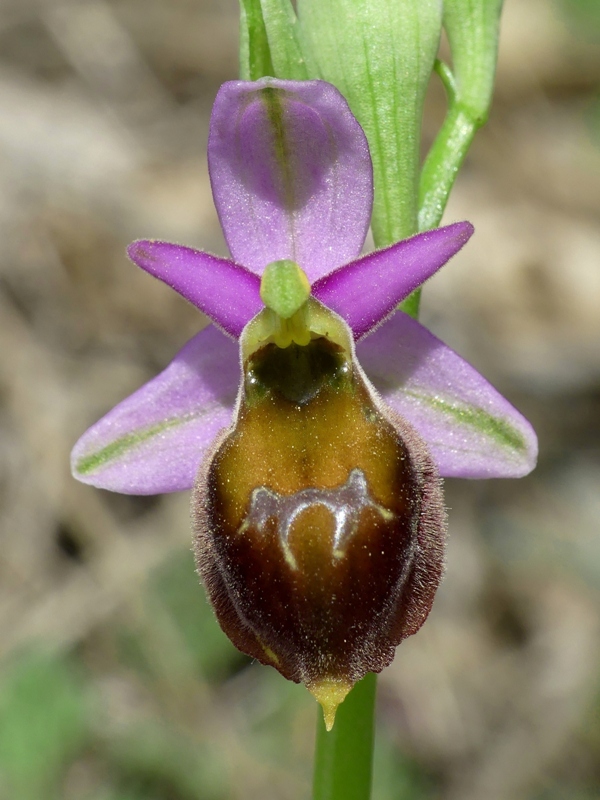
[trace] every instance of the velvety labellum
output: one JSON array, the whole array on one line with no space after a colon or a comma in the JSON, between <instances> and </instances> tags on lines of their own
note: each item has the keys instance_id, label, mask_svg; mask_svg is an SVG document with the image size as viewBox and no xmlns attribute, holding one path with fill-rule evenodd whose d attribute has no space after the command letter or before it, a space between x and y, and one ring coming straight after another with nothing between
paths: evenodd
<instances>
[{"instance_id":1,"label":"velvety labellum","mask_svg":"<svg viewBox=\"0 0 600 800\"><path fill-rule=\"evenodd\" d=\"M237 647L249 655L278 669L287 679L305 683L322 704L332 723L335 708L353 684L369 671L379 671L392 661L396 644L419 628L429 611L441 573L444 535L444 515L438 479L418 436L401 420L393 419L376 400L353 356L352 345L317 336L306 346L293 344L283 349L269 342L251 352L244 362L244 383L234 427L223 437L201 475L194 500L199 568L221 626Z\"/></svg>"}]
</instances>

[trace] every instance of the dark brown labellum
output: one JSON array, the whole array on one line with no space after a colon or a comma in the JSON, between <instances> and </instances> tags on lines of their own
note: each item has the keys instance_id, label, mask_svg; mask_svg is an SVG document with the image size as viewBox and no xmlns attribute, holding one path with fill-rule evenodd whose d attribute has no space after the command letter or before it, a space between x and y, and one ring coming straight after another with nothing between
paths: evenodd
<instances>
[{"instance_id":1,"label":"dark brown labellum","mask_svg":"<svg viewBox=\"0 0 600 800\"><path fill-rule=\"evenodd\" d=\"M194 497L197 560L200 572L222 628L240 650L280 671L286 678L304 683L323 705L330 726L338 704L353 685L369 671L377 672L390 663L399 642L419 629L428 614L442 573L445 521L440 482L424 444L410 426L387 410L376 398L350 352L324 336L303 347L295 344L283 349L272 343L257 349L244 363L244 383L234 427L221 439L199 478Z\"/></svg>"}]
</instances>

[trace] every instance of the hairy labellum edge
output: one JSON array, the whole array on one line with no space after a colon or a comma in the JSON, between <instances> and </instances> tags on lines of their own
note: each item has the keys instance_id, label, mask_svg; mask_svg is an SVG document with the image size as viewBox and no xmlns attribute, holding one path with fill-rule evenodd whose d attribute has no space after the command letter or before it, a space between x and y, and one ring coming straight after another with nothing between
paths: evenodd
<instances>
[{"instance_id":1,"label":"hairy labellum edge","mask_svg":"<svg viewBox=\"0 0 600 800\"><path fill-rule=\"evenodd\" d=\"M389 609L385 629L373 630L373 637L379 640L376 658L361 659L360 652L373 649L364 642L356 642L357 659L351 675L346 676L350 686L360 679L369 671L378 672L390 664L394 657L396 646L404 639L417 632L425 621L431 609L435 593L443 574L447 523L442 490L442 480L422 438L409 423L385 405L364 374L355 359L354 367L364 382L378 411L397 431L407 448L415 472L418 476L419 508L416 536L416 549L410 572L397 596L389 598ZM283 667L267 644L258 638L248 620L241 615L235 604L236 596L235 588L228 586L215 551L207 506L207 478L213 458L226 438L236 428L234 423L217 437L199 472L192 498L192 515L195 534L194 545L197 567L220 625L238 649L262 663L276 667L284 676L295 682L306 682L305 676Z\"/></svg>"}]
</instances>

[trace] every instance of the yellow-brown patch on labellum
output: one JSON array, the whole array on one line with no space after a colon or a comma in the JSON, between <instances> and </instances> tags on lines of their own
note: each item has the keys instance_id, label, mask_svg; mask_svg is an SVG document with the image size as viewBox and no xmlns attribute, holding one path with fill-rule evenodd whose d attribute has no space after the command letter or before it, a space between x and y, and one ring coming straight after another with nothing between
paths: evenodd
<instances>
[{"instance_id":1,"label":"yellow-brown patch on labellum","mask_svg":"<svg viewBox=\"0 0 600 800\"><path fill-rule=\"evenodd\" d=\"M242 337L243 383L233 427L221 437L199 474L193 502L198 567L223 630L241 651L279 670L286 678L304 683L322 705L328 730L333 724L336 708L353 685L369 671L379 671L392 661L396 644L419 628L429 612L442 571L445 519L439 478L424 445L413 429L379 402L356 361L349 329L338 316L311 298L301 309L299 337L282 343L281 331L271 309L265 309L247 326Z\"/></svg>"}]
</instances>

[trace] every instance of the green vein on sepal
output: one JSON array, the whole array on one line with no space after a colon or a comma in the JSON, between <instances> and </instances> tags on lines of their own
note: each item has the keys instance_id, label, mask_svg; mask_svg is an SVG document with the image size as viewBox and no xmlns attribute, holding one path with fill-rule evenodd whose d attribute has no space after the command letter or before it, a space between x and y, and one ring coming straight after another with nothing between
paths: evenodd
<instances>
[{"instance_id":1,"label":"green vein on sepal","mask_svg":"<svg viewBox=\"0 0 600 800\"><path fill-rule=\"evenodd\" d=\"M487 412L483 409L471 406L457 405L437 396L431 396L412 391L405 390L405 394L427 404L431 407L446 414L456 420L477 430L486 435L505 448L509 448L523 453L527 451L527 443L523 435L506 421Z\"/></svg>"},{"instance_id":2,"label":"green vein on sepal","mask_svg":"<svg viewBox=\"0 0 600 800\"><path fill-rule=\"evenodd\" d=\"M296 184L290 150L284 118L284 113L281 90L270 87L266 87L260 94L261 99L265 106L267 116L273 132L273 146L275 160L279 167L278 184L283 196L279 198L287 210L292 211L296 204L294 191Z\"/></svg>"},{"instance_id":3,"label":"green vein on sepal","mask_svg":"<svg viewBox=\"0 0 600 800\"><path fill-rule=\"evenodd\" d=\"M108 463L117 459L133 448L162 433L177 426L190 421L198 416L189 414L175 418L170 418L148 428L127 434L115 440L96 452L82 457L75 463L75 470L81 475L87 475L104 466Z\"/></svg>"}]
</instances>

